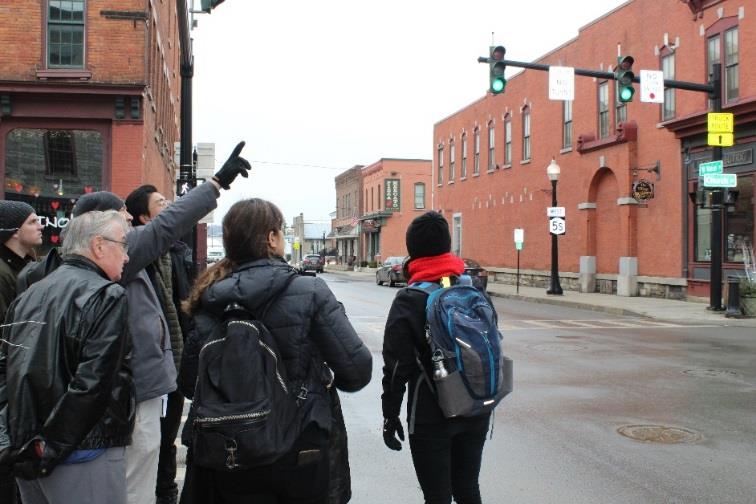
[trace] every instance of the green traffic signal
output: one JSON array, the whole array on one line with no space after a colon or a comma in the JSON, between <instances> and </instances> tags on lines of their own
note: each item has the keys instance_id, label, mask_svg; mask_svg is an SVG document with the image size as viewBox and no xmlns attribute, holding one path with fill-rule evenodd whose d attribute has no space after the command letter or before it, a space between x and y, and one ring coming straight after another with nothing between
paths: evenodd
<instances>
[{"instance_id":1,"label":"green traffic signal","mask_svg":"<svg viewBox=\"0 0 756 504\"><path fill-rule=\"evenodd\" d=\"M504 75L506 69L506 65L503 61L506 51L503 46L492 46L490 49L490 56L488 60L490 71L490 93L497 94L503 92L506 86L506 79Z\"/></svg>"},{"instance_id":2,"label":"green traffic signal","mask_svg":"<svg viewBox=\"0 0 756 504\"><path fill-rule=\"evenodd\" d=\"M615 78L617 82L617 93L618 101L622 103L631 102L635 91L633 86L634 74L632 70L632 66L635 60L630 56L618 56L618 64L615 73Z\"/></svg>"}]
</instances>

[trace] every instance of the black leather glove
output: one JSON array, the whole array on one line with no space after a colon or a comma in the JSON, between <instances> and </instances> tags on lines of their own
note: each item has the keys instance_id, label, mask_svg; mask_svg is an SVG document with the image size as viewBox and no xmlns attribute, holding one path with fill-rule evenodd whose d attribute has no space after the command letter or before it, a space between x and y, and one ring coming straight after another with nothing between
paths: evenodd
<instances>
[{"instance_id":1,"label":"black leather glove","mask_svg":"<svg viewBox=\"0 0 756 504\"><path fill-rule=\"evenodd\" d=\"M388 448L398 451L402 449L402 443L398 440L404 441L405 437L403 428L399 417L395 417L391 418L385 418L383 426L383 436L384 442Z\"/></svg>"},{"instance_id":2,"label":"black leather glove","mask_svg":"<svg viewBox=\"0 0 756 504\"><path fill-rule=\"evenodd\" d=\"M241 141L235 148L230 156L213 178L225 189L229 189L230 185L240 173L244 178L248 178L248 171L251 170L251 166L248 161L239 155L245 145L245 141Z\"/></svg>"}]
</instances>

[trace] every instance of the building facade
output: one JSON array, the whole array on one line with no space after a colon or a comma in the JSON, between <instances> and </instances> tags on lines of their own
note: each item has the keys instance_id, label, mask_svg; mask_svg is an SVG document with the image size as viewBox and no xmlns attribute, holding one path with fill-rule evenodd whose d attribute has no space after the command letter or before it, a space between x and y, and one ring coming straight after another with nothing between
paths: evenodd
<instances>
[{"instance_id":1,"label":"building facade","mask_svg":"<svg viewBox=\"0 0 756 504\"><path fill-rule=\"evenodd\" d=\"M0 45L9 57L0 67L0 175L5 199L24 200L33 206L45 226L45 246L57 245L75 200L84 193L108 189L123 197L140 184L153 183L166 195L174 195L175 180L174 142L179 141L181 85L179 62L179 32L188 29L178 11L187 7L181 1L145 0L6 0L0 7L4 21L0 29Z\"/></svg>"},{"instance_id":2,"label":"building facade","mask_svg":"<svg viewBox=\"0 0 756 504\"><path fill-rule=\"evenodd\" d=\"M713 105L705 93L665 88L663 105L640 102L640 84L631 103L620 103L615 97L615 80L576 76L574 101L550 101L548 71L524 70L510 79L504 93L486 96L434 125L433 207L443 212L451 223L455 252L483 263L507 281L518 260L512 233L516 228L525 229L521 266L531 284L547 286L550 264L550 239L545 208L551 206L551 186L545 170L553 158L562 169L557 186L558 205L566 208L566 234L559 237L560 277L564 288L631 295L679 297L709 293L711 210L698 208L694 197L698 184L698 164L712 159L712 148L707 145L707 114ZM612 72L618 63L618 51L635 59L633 70L662 70L665 78L706 84L715 63L721 63L723 87L722 109L735 115L735 145L724 149L724 172L738 174L738 203L729 207L724 220L725 275L742 273L745 255L754 241L753 149L756 142L756 67L745 62L756 61L756 0L679 1L631 0L580 29L578 36L540 58L537 63Z\"/></svg>"},{"instance_id":3,"label":"building facade","mask_svg":"<svg viewBox=\"0 0 756 504\"><path fill-rule=\"evenodd\" d=\"M429 160L384 158L362 169L362 209L360 219L361 251L358 258L362 261L375 261L379 263L389 256L406 256L405 234L407 228L415 217L431 209L430 192L432 162Z\"/></svg>"},{"instance_id":4,"label":"building facade","mask_svg":"<svg viewBox=\"0 0 756 504\"><path fill-rule=\"evenodd\" d=\"M360 249L359 233L358 228L360 213L362 206L362 165L357 165L340 174L335 178L336 198L336 211L332 223L332 230L329 236L336 244L336 258L337 264L352 265L357 259Z\"/></svg>"}]
</instances>

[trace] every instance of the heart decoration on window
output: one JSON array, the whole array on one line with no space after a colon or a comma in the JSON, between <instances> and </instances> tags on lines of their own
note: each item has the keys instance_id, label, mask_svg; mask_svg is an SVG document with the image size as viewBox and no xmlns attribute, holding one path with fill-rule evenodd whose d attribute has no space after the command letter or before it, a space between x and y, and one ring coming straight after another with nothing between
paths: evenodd
<instances>
[{"instance_id":1,"label":"heart decoration on window","mask_svg":"<svg viewBox=\"0 0 756 504\"><path fill-rule=\"evenodd\" d=\"M21 183L16 183L14 187L16 192L22 192L24 187Z\"/></svg>"},{"instance_id":2,"label":"heart decoration on window","mask_svg":"<svg viewBox=\"0 0 756 504\"><path fill-rule=\"evenodd\" d=\"M58 243L60 239L59 235L51 235L50 238L51 243L55 244L59 244Z\"/></svg>"},{"instance_id":3,"label":"heart decoration on window","mask_svg":"<svg viewBox=\"0 0 756 504\"><path fill-rule=\"evenodd\" d=\"M84 192L88 194L93 192L93 187L89 185L85 186L84 187Z\"/></svg>"},{"instance_id":4,"label":"heart decoration on window","mask_svg":"<svg viewBox=\"0 0 756 504\"><path fill-rule=\"evenodd\" d=\"M53 200L50 204L53 210L57 210L60 206L60 202L56 200Z\"/></svg>"}]
</instances>

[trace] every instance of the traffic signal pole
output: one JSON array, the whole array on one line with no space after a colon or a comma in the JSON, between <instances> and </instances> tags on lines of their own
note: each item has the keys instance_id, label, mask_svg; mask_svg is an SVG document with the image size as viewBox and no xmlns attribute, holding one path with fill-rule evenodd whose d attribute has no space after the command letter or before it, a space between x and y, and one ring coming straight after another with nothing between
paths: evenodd
<instances>
[{"instance_id":1,"label":"traffic signal pole","mask_svg":"<svg viewBox=\"0 0 756 504\"><path fill-rule=\"evenodd\" d=\"M712 213L711 236L710 301L709 310L723 311L722 302L722 281L723 221L724 193L721 188L712 189ZM669 79L664 79L663 83L665 88L679 89L707 93L713 103L713 112L720 113L722 108L721 99L722 95L721 64L714 64L712 70L713 74L709 83L705 84ZM501 59L496 61L508 66L541 71L549 71L552 65ZM612 72L600 71L578 68L574 68L574 73L577 75L610 80L618 80L618 75ZM722 146L713 146L712 153L712 161L721 161L723 157ZM485 57L478 57L478 63L492 64L492 58ZM631 82L640 83L640 76L634 76ZM632 100L632 95L628 101Z\"/></svg>"}]
</instances>

